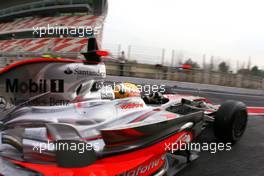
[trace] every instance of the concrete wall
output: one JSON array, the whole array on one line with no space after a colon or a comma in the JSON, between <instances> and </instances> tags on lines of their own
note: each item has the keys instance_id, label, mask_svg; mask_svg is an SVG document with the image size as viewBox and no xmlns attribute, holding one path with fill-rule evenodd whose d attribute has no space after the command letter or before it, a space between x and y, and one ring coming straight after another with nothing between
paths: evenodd
<instances>
[{"instance_id":1,"label":"concrete wall","mask_svg":"<svg viewBox=\"0 0 264 176\"><path fill-rule=\"evenodd\" d=\"M184 82L200 83L202 84L217 85L233 87L245 88L254 89L264 89L264 79L259 77L255 77L245 76L237 74L228 73L210 72L206 72L202 70L181 70L173 69L169 67L164 67L152 65L132 63L125 63L124 66L124 72L123 76L129 77L146 78L153 79L168 80ZM107 62L106 65L108 75L116 76L120 76L120 64L115 62Z\"/></svg>"}]
</instances>

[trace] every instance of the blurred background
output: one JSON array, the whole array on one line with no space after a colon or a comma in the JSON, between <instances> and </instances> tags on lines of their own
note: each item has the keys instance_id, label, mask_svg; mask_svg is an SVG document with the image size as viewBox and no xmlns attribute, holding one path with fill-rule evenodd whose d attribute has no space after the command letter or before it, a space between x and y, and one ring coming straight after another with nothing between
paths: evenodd
<instances>
[{"instance_id":1,"label":"blurred background","mask_svg":"<svg viewBox=\"0 0 264 176\"><path fill-rule=\"evenodd\" d=\"M235 3L236 1L223 1L215 3L205 0L194 2L189 0L185 2L167 0L163 2L155 0L136 1L104 0L47 0L43 1L33 0L12 0L1 3L0 12L0 67L2 68L16 61L37 57L65 57L78 59L85 50L89 36L71 35L67 34L59 35L50 34L40 37L33 34L36 27L54 26L67 27L92 26L101 26L101 31L96 37L103 49L109 51L112 58L106 61L108 75L170 80L209 84L256 89L264 89L264 74L261 57L260 48L262 36L262 26L259 20L261 14L258 3L252 2Z\"/></svg>"}]
</instances>

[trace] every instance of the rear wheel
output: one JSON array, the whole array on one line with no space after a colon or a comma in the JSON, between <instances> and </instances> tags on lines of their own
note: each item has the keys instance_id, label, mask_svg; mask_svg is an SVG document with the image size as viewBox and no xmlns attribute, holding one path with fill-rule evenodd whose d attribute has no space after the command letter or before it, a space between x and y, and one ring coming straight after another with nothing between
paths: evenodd
<instances>
[{"instance_id":1,"label":"rear wheel","mask_svg":"<svg viewBox=\"0 0 264 176\"><path fill-rule=\"evenodd\" d=\"M234 143L238 141L243 135L245 130L246 130L248 114L247 113L247 109L244 103L230 100L222 104L221 106L216 113L215 117L214 126L214 130L216 137L222 141L226 142L230 142Z\"/></svg>"}]
</instances>

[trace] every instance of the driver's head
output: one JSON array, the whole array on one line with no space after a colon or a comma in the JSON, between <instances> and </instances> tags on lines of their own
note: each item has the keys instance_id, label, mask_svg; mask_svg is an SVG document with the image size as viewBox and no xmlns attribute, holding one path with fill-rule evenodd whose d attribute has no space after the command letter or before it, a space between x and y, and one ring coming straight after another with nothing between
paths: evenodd
<instances>
[{"instance_id":1,"label":"driver's head","mask_svg":"<svg viewBox=\"0 0 264 176\"><path fill-rule=\"evenodd\" d=\"M115 98L119 99L118 98L135 97L140 97L140 92L138 88L135 84L129 83L123 83L119 84L114 87L114 90Z\"/></svg>"}]
</instances>

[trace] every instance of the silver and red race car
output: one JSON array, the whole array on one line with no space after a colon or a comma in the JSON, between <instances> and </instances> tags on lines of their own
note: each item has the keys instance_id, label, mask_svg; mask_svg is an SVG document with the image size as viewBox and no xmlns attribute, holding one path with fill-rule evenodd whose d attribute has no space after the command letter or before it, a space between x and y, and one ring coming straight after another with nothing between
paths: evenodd
<instances>
[{"instance_id":1,"label":"silver and red race car","mask_svg":"<svg viewBox=\"0 0 264 176\"><path fill-rule=\"evenodd\" d=\"M181 151L181 146L191 143L209 124L213 125L215 135L220 141L234 144L242 137L247 125L248 112L244 103L230 100L220 105L213 105L207 98L174 94L162 94L158 92L140 97L131 97L116 99L113 91L107 86L103 86L102 82L106 74L104 64L100 61L104 52L98 50L96 43L93 39L89 39L88 52L84 54L86 60L77 60L57 58L40 58L22 61L7 67L0 72L0 83L2 110L0 117L0 175L35 175L52 176L67 175L71 176L114 175L173 175L180 169L179 164L188 163L197 158L196 152L186 149Z\"/></svg>"}]
</instances>

